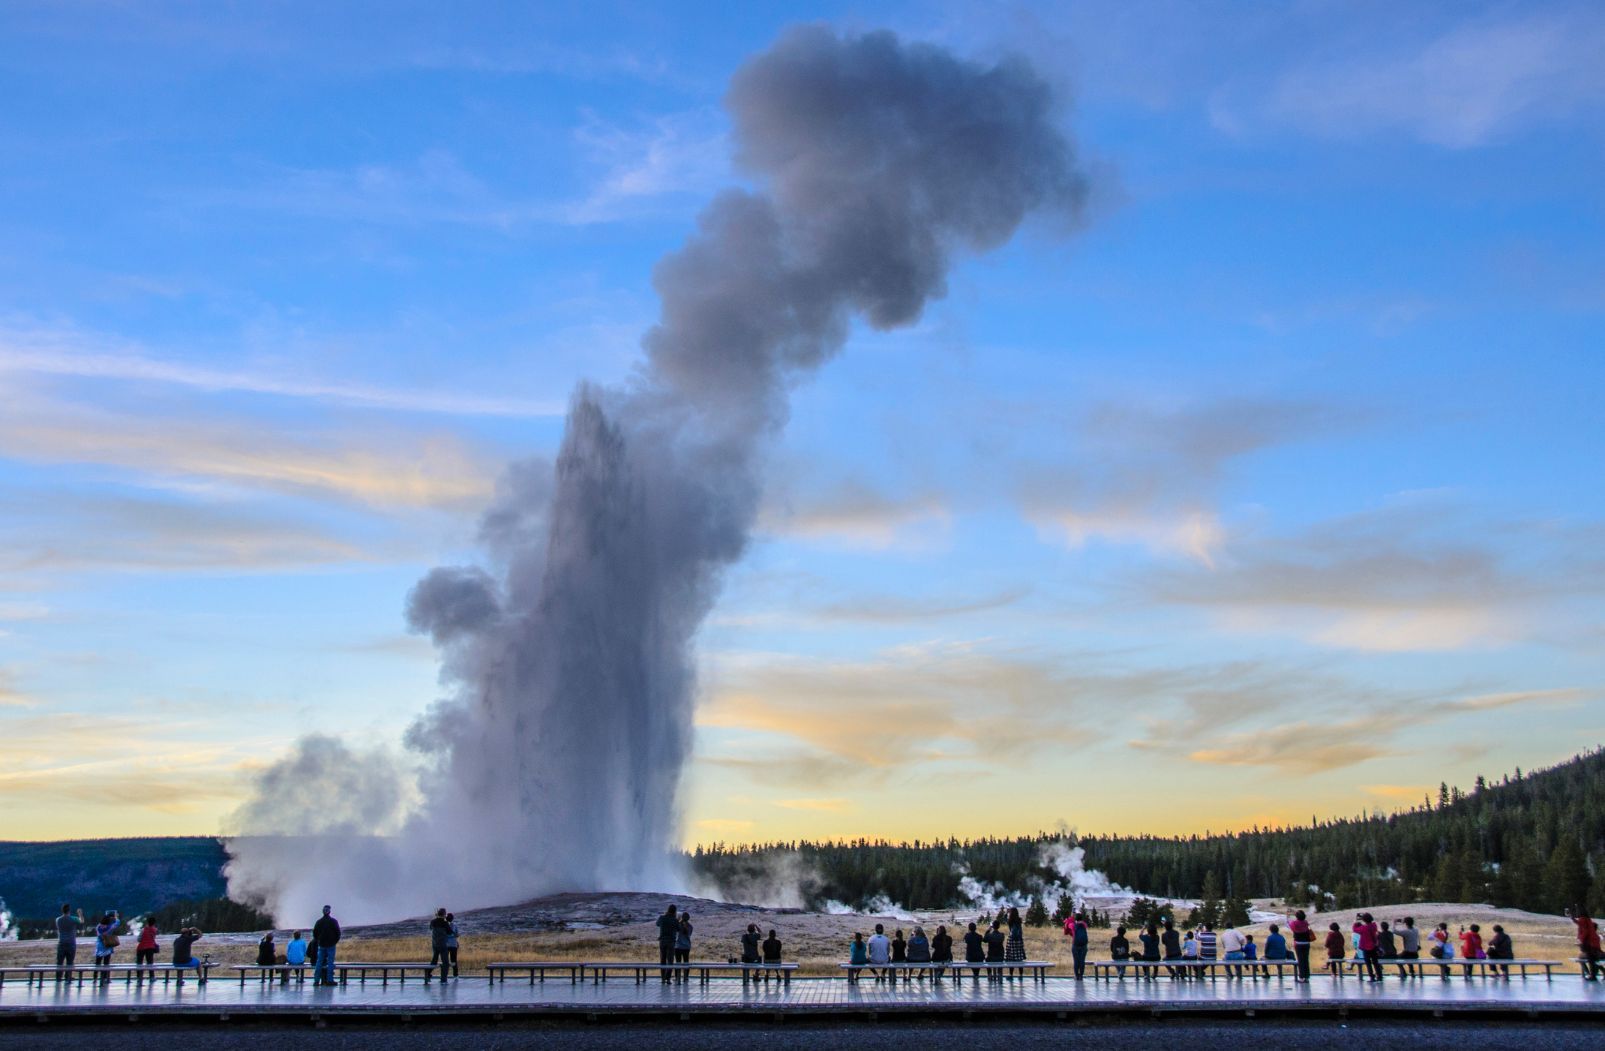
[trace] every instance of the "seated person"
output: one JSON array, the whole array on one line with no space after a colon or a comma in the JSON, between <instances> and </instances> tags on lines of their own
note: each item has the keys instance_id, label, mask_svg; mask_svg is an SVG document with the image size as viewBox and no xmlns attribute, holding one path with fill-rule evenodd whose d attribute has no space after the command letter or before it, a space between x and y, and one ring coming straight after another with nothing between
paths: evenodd
<instances>
[{"instance_id":1,"label":"seated person","mask_svg":"<svg viewBox=\"0 0 1605 1051\"><path fill-rule=\"evenodd\" d=\"M1286 938L1281 934L1279 924L1272 923L1264 945L1263 960L1288 960Z\"/></svg>"},{"instance_id":2,"label":"seated person","mask_svg":"<svg viewBox=\"0 0 1605 1051\"><path fill-rule=\"evenodd\" d=\"M302 931L295 931L291 941L286 945L285 963L292 966L301 966L307 962L308 943L304 939Z\"/></svg>"},{"instance_id":3,"label":"seated person","mask_svg":"<svg viewBox=\"0 0 1605 1051\"><path fill-rule=\"evenodd\" d=\"M906 963L922 964L931 962L931 947L922 926L916 925L913 929L912 934L907 943L906 954Z\"/></svg>"},{"instance_id":4,"label":"seated person","mask_svg":"<svg viewBox=\"0 0 1605 1051\"><path fill-rule=\"evenodd\" d=\"M1110 942L1110 959L1117 961L1124 961L1129 959L1131 955L1130 945L1126 936L1127 928L1123 926L1119 926Z\"/></svg>"},{"instance_id":5,"label":"seated person","mask_svg":"<svg viewBox=\"0 0 1605 1051\"><path fill-rule=\"evenodd\" d=\"M1242 951L1244 960L1253 961L1258 959L1258 949L1253 934L1244 935L1244 942Z\"/></svg>"},{"instance_id":6,"label":"seated person","mask_svg":"<svg viewBox=\"0 0 1605 1051\"><path fill-rule=\"evenodd\" d=\"M778 964L782 962L782 943L778 938L775 930L771 929L766 940L762 943L763 961L766 965L771 964Z\"/></svg>"},{"instance_id":7,"label":"seated person","mask_svg":"<svg viewBox=\"0 0 1605 1051\"><path fill-rule=\"evenodd\" d=\"M853 940L850 945L850 955L849 964L856 966L863 966L868 964L867 946L862 931L854 934Z\"/></svg>"},{"instance_id":8,"label":"seated person","mask_svg":"<svg viewBox=\"0 0 1605 1051\"><path fill-rule=\"evenodd\" d=\"M968 924L968 932L964 935L965 949L965 962L970 963L980 963L985 961L985 943L982 935L978 932L976 923L972 922Z\"/></svg>"},{"instance_id":9,"label":"seated person","mask_svg":"<svg viewBox=\"0 0 1605 1051\"><path fill-rule=\"evenodd\" d=\"M276 946L273 932L268 931L259 942L256 960L256 964L260 966L272 966L282 963L283 959L276 955Z\"/></svg>"},{"instance_id":10,"label":"seated person","mask_svg":"<svg viewBox=\"0 0 1605 1051\"><path fill-rule=\"evenodd\" d=\"M188 927L180 930L173 943L173 966L178 967L194 967L198 972L200 968L200 961L193 956L192 949L193 944L203 936L201 931L194 927Z\"/></svg>"}]
</instances>

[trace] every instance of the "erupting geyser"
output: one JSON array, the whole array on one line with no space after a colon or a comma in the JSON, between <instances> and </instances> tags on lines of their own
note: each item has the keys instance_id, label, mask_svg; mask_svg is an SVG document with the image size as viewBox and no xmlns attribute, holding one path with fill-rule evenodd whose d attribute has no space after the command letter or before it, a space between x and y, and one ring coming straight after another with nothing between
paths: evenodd
<instances>
[{"instance_id":1,"label":"erupting geyser","mask_svg":"<svg viewBox=\"0 0 1605 1051\"><path fill-rule=\"evenodd\" d=\"M1046 82L1020 60L985 66L884 33L844 37L824 27L795 28L737 72L727 97L738 161L759 189L725 191L710 204L689 242L655 268L662 318L643 338L644 364L623 389L579 388L555 464L527 462L511 468L481 529L490 568L437 568L408 597L408 621L438 644L451 694L415 723L407 738L422 764L417 786L380 755L354 754L330 738L310 738L261 778L257 796L241 810L228 873L231 896L262 901L285 921L311 920L325 899L338 901L347 920L415 915L442 901L461 907L500 903L559 890L672 888L679 885L676 795L691 739L695 685L692 639L717 596L722 570L743 554L759 502L762 453L786 417L788 387L841 348L855 314L881 330L911 323L943 291L951 254L999 246L1034 209L1076 214L1085 188ZM313 834L304 839L254 838L249 833ZM380 830L395 836L352 841Z\"/></svg>"}]
</instances>

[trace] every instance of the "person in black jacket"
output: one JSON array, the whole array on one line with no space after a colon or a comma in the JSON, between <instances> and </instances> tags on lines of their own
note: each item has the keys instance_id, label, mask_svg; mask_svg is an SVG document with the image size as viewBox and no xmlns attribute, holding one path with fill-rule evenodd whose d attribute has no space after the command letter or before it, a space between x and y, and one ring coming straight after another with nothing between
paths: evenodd
<instances>
[{"instance_id":1,"label":"person in black jacket","mask_svg":"<svg viewBox=\"0 0 1605 1051\"><path fill-rule=\"evenodd\" d=\"M1126 926L1118 926L1115 933L1110 942L1110 957L1112 961L1121 962L1128 960L1131 956L1130 944L1126 936L1127 930ZM1117 974L1123 977L1124 967L1117 968Z\"/></svg>"},{"instance_id":2,"label":"person in black jacket","mask_svg":"<svg viewBox=\"0 0 1605 1051\"><path fill-rule=\"evenodd\" d=\"M1493 928L1493 936L1490 940L1485 954L1489 960L1507 960L1514 959L1513 943L1511 938L1501 925L1495 924ZM1510 975L1510 968L1504 964L1497 967L1491 967L1490 970L1496 970L1508 979Z\"/></svg>"},{"instance_id":3,"label":"person in black jacket","mask_svg":"<svg viewBox=\"0 0 1605 1051\"><path fill-rule=\"evenodd\" d=\"M1180 934L1176 931L1173 920L1166 918L1163 924L1163 932L1161 936L1161 944L1163 948L1163 957L1165 961L1179 961L1183 958ZM1172 966L1168 969L1172 979L1180 977L1182 973L1179 967Z\"/></svg>"},{"instance_id":4,"label":"person in black jacket","mask_svg":"<svg viewBox=\"0 0 1605 1051\"><path fill-rule=\"evenodd\" d=\"M443 983L448 980L450 969L450 955L448 945L451 932L451 924L446 918L446 909L441 907L429 923L432 950L431 967L438 963L441 970L440 978Z\"/></svg>"},{"instance_id":5,"label":"person in black jacket","mask_svg":"<svg viewBox=\"0 0 1605 1051\"><path fill-rule=\"evenodd\" d=\"M965 959L967 963L980 963L985 961L985 945L984 938L977 932L977 923L971 922L968 926L968 930L963 939L965 944Z\"/></svg>"},{"instance_id":6,"label":"person in black jacket","mask_svg":"<svg viewBox=\"0 0 1605 1051\"><path fill-rule=\"evenodd\" d=\"M273 931L268 931L259 942L256 963L260 966L274 966L284 962L282 957L277 956Z\"/></svg>"},{"instance_id":7,"label":"person in black jacket","mask_svg":"<svg viewBox=\"0 0 1605 1051\"><path fill-rule=\"evenodd\" d=\"M324 905L321 917L315 923L312 930L314 942L318 948L314 985L331 986L335 985L334 968L337 945L341 936L341 930L338 922L332 915L332 906Z\"/></svg>"},{"instance_id":8,"label":"person in black jacket","mask_svg":"<svg viewBox=\"0 0 1605 1051\"><path fill-rule=\"evenodd\" d=\"M931 963L938 965L952 963L952 956L953 938L948 934L946 926L938 925L931 941ZM940 978L945 970L940 966L936 966L933 971L934 977Z\"/></svg>"},{"instance_id":9,"label":"person in black jacket","mask_svg":"<svg viewBox=\"0 0 1605 1051\"><path fill-rule=\"evenodd\" d=\"M675 946L679 933L680 926L677 906L670 904L656 922L659 934L660 965L673 965L675 957ZM666 969L660 972L663 984L670 984L672 972Z\"/></svg>"},{"instance_id":10,"label":"person in black jacket","mask_svg":"<svg viewBox=\"0 0 1605 1051\"><path fill-rule=\"evenodd\" d=\"M782 960L782 943L775 930L771 929L768 933L768 936L762 944L763 954L763 961L766 965L773 964L780 964Z\"/></svg>"}]
</instances>

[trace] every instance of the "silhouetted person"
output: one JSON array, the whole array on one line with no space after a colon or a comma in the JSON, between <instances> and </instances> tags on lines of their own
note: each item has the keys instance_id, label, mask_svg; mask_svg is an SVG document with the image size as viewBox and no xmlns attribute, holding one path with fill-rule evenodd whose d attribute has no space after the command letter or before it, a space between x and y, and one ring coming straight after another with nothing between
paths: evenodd
<instances>
[{"instance_id":1,"label":"silhouetted person","mask_svg":"<svg viewBox=\"0 0 1605 1051\"><path fill-rule=\"evenodd\" d=\"M191 967L200 972L200 961L193 955L193 944L204 936L199 928L193 927L182 928L175 938L172 946L173 954L172 962L174 967Z\"/></svg>"},{"instance_id":2,"label":"silhouetted person","mask_svg":"<svg viewBox=\"0 0 1605 1051\"><path fill-rule=\"evenodd\" d=\"M674 963L675 944L678 937L679 927L678 911L676 905L670 904L656 922L658 930L658 939L660 954L660 965L668 966ZM666 984L671 981L672 972L665 968L661 973L662 982Z\"/></svg>"},{"instance_id":3,"label":"silhouetted person","mask_svg":"<svg viewBox=\"0 0 1605 1051\"><path fill-rule=\"evenodd\" d=\"M459 965L459 958L460 932L453 913L448 912L446 916L448 927L447 949L450 959L453 978L460 976Z\"/></svg>"},{"instance_id":4,"label":"silhouetted person","mask_svg":"<svg viewBox=\"0 0 1605 1051\"><path fill-rule=\"evenodd\" d=\"M780 964L782 960L782 943L775 930L771 929L762 945L763 953L763 961L766 965L771 964Z\"/></svg>"},{"instance_id":5,"label":"silhouetted person","mask_svg":"<svg viewBox=\"0 0 1605 1051\"><path fill-rule=\"evenodd\" d=\"M1315 936L1303 910L1297 910L1289 924L1289 930L1293 940L1295 957L1295 982L1306 983L1310 981L1310 955Z\"/></svg>"},{"instance_id":6,"label":"silhouetted person","mask_svg":"<svg viewBox=\"0 0 1605 1051\"><path fill-rule=\"evenodd\" d=\"M952 963L953 940L944 925L939 925L936 930L931 942L931 962L936 965L933 972L934 977L940 978L944 971L942 964Z\"/></svg>"},{"instance_id":7,"label":"silhouetted person","mask_svg":"<svg viewBox=\"0 0 1605 1051\"><path fill-rule=\"evenodd\" d=\"M58 970L57 981L70 976L70 969L75 966L77 943L79 932L85 921L81 907L74 915L71 904L62 904L60 914L55 921L57 936L56 966L67 970Z\"/></svg>"},{"instance_id":8,"label":"silhouetted person","mask_svg":"<svg viewBox=\"0 0 1605 1051\"><path fill-rule=\"evenodd\" d=\"M317 947L317 956L315 968L315 985L331 986L335 984L334 969L336 954L336 948L341 936L341 929L339 923L332 915L332 907L326 904L322 910L322 915L316 922L312 930L313 940Z\"/></svg>"},{"instance_id":9,"label":"silhouetted person","mask_svg":"<svg viewBox=\"0 0 1605 1051\"><path fill-rule=\"evenodd\" d=\"M980 963L986 960L985 940L982 935L978 932L976 923L971 922L964 937L965 949L965 962L970 963Z\"/></svg>"},{"instance_id":10,"label":"silhouetted person","mask_svg":"<svg viewBox=\"0 0 1605 1051\"><path fill-rule=\"evenodd\" d=\"M277 948L273 932L269 931L259 940L256 961L257 966L276 966L284 961L276 953Z\"/></svg>"},{"instance_id":11,"label":"silhouetted person","mask_svg":"<svg viewBox=\"0 0 1605 1051\"><path fill-rule=\"evenodd\" d=\"M443 983L449 978L450 956L448 945L450 934L450 923L446 918L446 909L442 907L437 910L429 925L432 955L431 960L431 968L438 964L440 968L440 978Z\"/></svg>"}]
</instances>

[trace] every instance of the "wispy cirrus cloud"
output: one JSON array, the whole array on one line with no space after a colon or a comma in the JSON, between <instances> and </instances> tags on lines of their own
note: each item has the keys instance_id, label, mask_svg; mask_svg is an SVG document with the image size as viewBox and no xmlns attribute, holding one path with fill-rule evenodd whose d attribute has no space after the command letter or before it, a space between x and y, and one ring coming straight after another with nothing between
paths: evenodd
<instances>
[{"instance_id":1,"label":"wispy cirrus cloud","mask_svg":"<svg viewBox=\"0 0 1605 1051\"><path fill-rule=\"evenodd\" d=\"M421 438L412 433L368 434L354 441L286 434L280 427L204 418L174 419L88 408L40 398L17 401L0 421L0 457L28 462L90 464L119 468L145 479L199 481L394 508L468 508L480 505L492 490L494 466L446 433Z\"/></svg>"},{"instance_id":2,"label":"wispy cirrus cloud","mask_svg":"<svg viewBox=\"0 0 1605 1051\"><path fill-rule=\"evenodd\" d=\"M1594 6L1521 10L1446 26L1424 39L1412 26L1385 36L1368 35L1345 54L1283 70L1268 82L1250 81L1217 92L1211 107L1216 127L1234 133L1270 124L1343 139L1392 131L1452 149L1474 148L1523 127L1598 110L1605 102L1605 73L1597 57L1605 48L1605 19Z\"/></svg>"},{"instance_id":3,"label":"wispy cirrus cloud","mask_svg":"<svg viewBox=\"0 0 1605 1051\"><path fill-rule=\"evenodd\" d=\"M847 479L835 483L805 488L793 482L772 495L761 512L760 529L769 535L855 548L881 549L926 549L943 543L952 515L945 499L937 494L892 495L857 479Z\"/></svg>"},{"instance_id":4,"label":"wispy cirrus cloud","mask_svg":"<svg viewBox=\"0 0 1605 1051\"><path fill-rule=\"evenodd\" d=\"M1359 410L1309 402L1236 398L1198 404L1169 406L1135 403L1107 403L1093 407L1072 426L1075 456L1066 464L1031 471L1021 485L1019 499L1024 514L1045 535L1076 549L1093 542L1139 546L1159 554L1180 556L1209 567L1228 537L1218 506L1220 486L1234 462L1264 449L1348 429L1364 417Z\"/></svg>"},{"instance_id":5,"label":"wispy cirrus cloud","mask_svg":"<svg viewBox=\"0 0 1605 1051\"><path fill-rule=\"evenodd\" d=\"M454 392L389 388L347 379L323 380L273 372L222 368L153 356L136 344L69 328L50 328L12 324L0 326L0 373L21 373L89 380L130 381L183 387L210 393L237 392L385 410L467 416L543 417L561 415L565 407L560 401L542 401Z\"/></svg>"},{"instance_id":6,"label":"wispy cirrus cloud","mask_svg":"<svg viewBox=\"0 0 1605 1051\"><path fill-rule=\"evenodd\" d=\"M1393 651L1449 650L1508 643L1556 631L1572 602L1605 599L1605 559L1598 555L1601 527L1584 523L1523 522L1490 518L1469 505L1429 494L1321 523L1288 535L1246 532L1232 537L1210 568L1155 567L1140 576L1139 588L1150 602L1209 610L1221 626L1237 632L1293 635L1319 645L1358 650Z\"/></svg>"}]
</instances>

